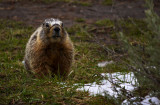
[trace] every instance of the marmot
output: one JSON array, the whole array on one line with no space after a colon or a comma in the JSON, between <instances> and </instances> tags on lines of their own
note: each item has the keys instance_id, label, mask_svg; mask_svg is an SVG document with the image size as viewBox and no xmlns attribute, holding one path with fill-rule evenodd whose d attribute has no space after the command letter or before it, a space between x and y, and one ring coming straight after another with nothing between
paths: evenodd
<instances>
[{"instance_id":1,"label":"marmot","mask_svg":"<svg viewBox=\"0 0 160 105\"><path fill-rule=\"evenodd\" d=\"M62 21L58 20L59 19L49 18L51 19L46 19L43 23L31 36L26 46L24 61L25 68L29 71L33 71L31 72L35 73L36 77L41 77L45 75L49 75L50 73L54 75L58 75L66 77L70 71L71 66L73 61L74 55L74 48L69 36L65 29L64 29Z\"/></svg>"}]
</instances>

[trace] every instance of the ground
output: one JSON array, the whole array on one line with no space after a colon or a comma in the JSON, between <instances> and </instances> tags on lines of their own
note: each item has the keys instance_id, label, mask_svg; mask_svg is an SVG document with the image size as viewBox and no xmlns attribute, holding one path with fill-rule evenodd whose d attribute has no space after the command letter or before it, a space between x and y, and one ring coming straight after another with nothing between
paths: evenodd
<instances>
[{"instance_id":1,"label":"ground","mask_svg":"<svg viewBox=\"0 0 160 105\"><path fill-rule=\"evenodd\" d=\"M117 34L115 28L115 20L122 25L125 30L124 32L131 36L137 35L141 34L137 27L141 27L146 29L146 25L142 19L146 17L144 11L145 9L143 0L114 0L114 3L110 0L98 0L100 1L92 0L59 0L59 3L55 0L27 0L29 1L23 0L0 0L0 60L0 104L100 104L108 104L112 105L116 104L112 98L106 97L100 95L96 96L90 96L88 92L77 91L78 86L82 85L85 83L99 82L101 79L105 79L99 73L118 72L128 71L122 68L123 64L121 63L121 59L125 58L126 54L121 52L120 47L121 47L120 43L117 39ZM38 26L42 23L44 19L53 17L61 19L64 23L64 25L74 43L75 49L75 61L71 71L73 71L66 81L61 80L58 76L54 78L37 79L27 73L24 68L22 63L24 55L24 51L26 43L30 36ZM101 68L98 67L97 64L102 61L108 61L113 60L118 64L113 64L107 67ZM155 0L155 11L160 14L160 2L157 0ZM138 25L136 26L130 23L133 21ZM120 97L119 101L121 102L125 99L121 98ZM139 40L145 40L138 37L137 44ZM117 54L112 55L115 51ZM73 85L79 83L79 85ZM135 43L134 39L132 42Z\"/></svg>"},{"instance_id":2,"label":"ground","mask_svg":"<svg viewBox=\"0 0 160 105\"><path fill-rule=\"evenodd\" d=\"M106 5L102 2L105 0L94 1L96 0L87 0L83 3L65 2L54 2L50 3L36 2L29 2L29 3L22 0L22 2L6 2L0 3L0 16L1 18L10 19L18 21L23 21L28 24L38 26L44 19L52 17L61 19L65 24L67 27L72 25L75 24L77 19L83 19L87 20L84 22L89 23L93 23L98 20L107 19L105 18L113 19L126 18L130 17L135 18L143 18L145 17L144 10L145 9L143 5L145 1L141 0L131 0L133 1L128 0L122 1L124 0L116 0L110 5ZM160 3L156 2L155 10L159 13L160 13L160 8L159 10ZM84 5L85 3L87 4L88 2L88 5ZM83 1L85 0L80 0Z\"/></svg>"}]
</instances>

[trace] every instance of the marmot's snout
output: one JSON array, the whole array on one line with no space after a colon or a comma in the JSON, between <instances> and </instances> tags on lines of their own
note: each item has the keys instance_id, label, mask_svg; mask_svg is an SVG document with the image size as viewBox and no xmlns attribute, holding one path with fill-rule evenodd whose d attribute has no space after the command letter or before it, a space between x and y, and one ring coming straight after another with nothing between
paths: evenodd
<instances>
[{"instance_id":1,"label":"marmot's snout","mask_svg":"<svg viewBox=\"0 0 160 105\"><path fill-rule=\"evenodd\" d=\"M61 28L59 26L55 26L53 29L53 38L56 37L61 37L60 30L61 32Z\"/></svg>"}]
</instances>

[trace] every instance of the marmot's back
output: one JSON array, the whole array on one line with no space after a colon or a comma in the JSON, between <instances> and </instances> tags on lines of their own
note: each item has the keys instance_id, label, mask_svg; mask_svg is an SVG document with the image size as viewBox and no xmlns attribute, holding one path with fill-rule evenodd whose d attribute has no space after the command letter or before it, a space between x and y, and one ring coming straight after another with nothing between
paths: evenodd
<instances>
[{"instance_id":1,"label":"marmot's back","mask_svg":"<svg viewBox=\"0 0 160 105\"><path fill-rule=\"evenodd\" d=\"M50 74L50 73L54 75L60 75L67 76L70 71L71 66L73 61L74 55L74 50L73 45L67 33L63 27L63 23L60 21L52 18L50 19L46 19L44 23L32 34L26 46L24 61L25 67L27 70L32 72L36 74L36 76L41 76Z\"/></svg>"}]
</instances>

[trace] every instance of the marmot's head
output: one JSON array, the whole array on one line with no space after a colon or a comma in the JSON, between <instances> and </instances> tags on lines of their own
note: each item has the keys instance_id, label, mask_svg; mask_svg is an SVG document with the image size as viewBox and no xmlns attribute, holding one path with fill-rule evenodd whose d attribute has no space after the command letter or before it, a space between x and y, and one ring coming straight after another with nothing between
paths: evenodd
<instances>
[{"instance_id":1,"label":"marmot's head","mask_svg":"<svg viewBox=\"0 0 160 105\"><path fill-rule=\"evenodd\" d=\"M52 42L58 42L64 40L66 36L66 33L63 27L63 25L62 21L58 20L59 19L49 18L51 19L46 19L42 25L44 36L45 34L45 38L48 38L46 39Z\"/></svg>"}]
</instances>

